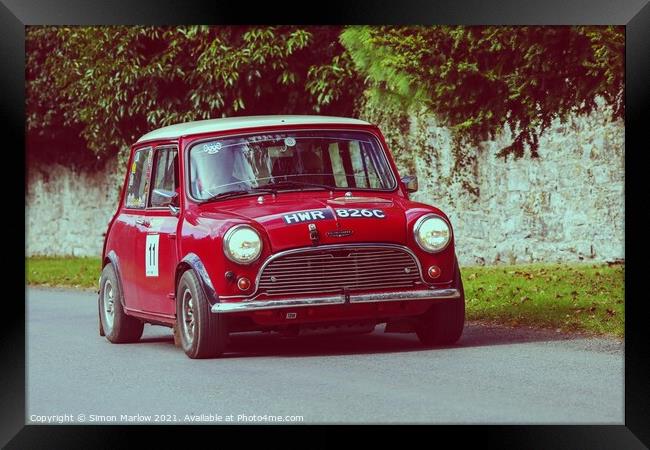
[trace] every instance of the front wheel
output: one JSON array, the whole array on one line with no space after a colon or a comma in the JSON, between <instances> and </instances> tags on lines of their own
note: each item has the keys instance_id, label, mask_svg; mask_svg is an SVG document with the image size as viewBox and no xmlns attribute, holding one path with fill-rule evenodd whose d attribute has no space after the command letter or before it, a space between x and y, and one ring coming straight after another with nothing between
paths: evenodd
<instances>
[{"instance_id":1,"label":"front wheel","mask_svg":"<svg viewBox=\"0 0 650 450\"><path fill-rule=\"evenodd\" d=\"M444 345L449 345L457 342L462 334L464 328L465 314L465 302L464 291L458 263L456 261L456 285L460 292L460 297L456 299L452 299L433 304L423 315L418 318L416 325L416 332L418 337L423 344L427 346Z\"/></svg>"},{"instance_id":2,"label":"front wheel","mask_svg":"<svg viewBox=\"0 0 650 450\"><path fill-rule=\"evenodd\" d=\"M196 275L193 270L187 270L181 277L178 284L176 297L177 299L176 324L175 328L180 344L187 356L194 359L218 357L224 352L228 337L225 320L221 315L212 313L210 304L207 300Z\"/></svg>"},{"instance_id":3,"label":"front wheel","mask_svg":"<svg viewBox=\"0 0 650 450\"><path fill-rule=\"evenodd\" d=\"M142 335L144 326L143 322L133 317L126 315L122 306L122 300L117 277L114 267L109 263L103 269L100 280L99 306L100 326L100 334L103 334L111 343L124 343L137 342Z\"/></svg>"}]
</instances>

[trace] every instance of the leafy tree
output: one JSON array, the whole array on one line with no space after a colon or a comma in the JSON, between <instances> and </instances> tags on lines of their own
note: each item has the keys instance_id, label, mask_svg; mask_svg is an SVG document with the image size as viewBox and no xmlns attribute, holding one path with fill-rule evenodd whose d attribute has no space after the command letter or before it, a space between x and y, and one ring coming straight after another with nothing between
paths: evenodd
<instances>
[{"instance_id":1,"label":"leafy tree","mask_svg":"<svg viewBox=\"0 0 650 450\"><path fill-rule=\"evenodd\" d=\"M458 140L467 139L474 144L492 137L507 123L516 134L513 143L499 152L502 157L511 153L520 158L528 146L532 157L538 157L538 136L557 117L564 118L570 113L588 113L596 107L596 97L601 96L612 106L615 117L623 117L624 55L624 35L622 27L581 26L577 27L520 26L516 27L492 26L372 27L348 27L341 35L341 41L347 49L359 71L368 77L370 98L385 105L389 101L405 110L423 106L455 131Z\"/></svg>"},{"instance_id":2,"label":"leafy tree","mask_svg":"<svg viewBox=\"0 0 650 450\"><path fill-rule=\"evenodd\" d=\"M83 155L100 158L124 149L146 131L174 123L226 116L262 114L304 114L315 113L353 115L357 93L361 91L361 79L352 69L352 62L338 40L340 27L218 27L196 26L166 27L106 27L28 27L27 32L27 104L28 146L33 155L60 150L71 144L67 151L72 162Z\"/></svg>"},{"instance_id":3,"label":"leafy tree","mask_svg":"<svg viewBox=\"0 0 650 450\"><path fill-rule=\"evenodd\" d=\"M453 26L413 27L271 27L218 27L196 26L164 27L27 27L27 139L29 155L37 159L54 156L75 164L82 160L95 161L125 148L146 131L173 123L224 116L263 114L308 114L315 113L356 116L365 93L382 110L380 116L395 116L391 123L404 125L407 112L425 107L456 132L457 140L466 139L476 144L495 135L507 124L516 131L515 140L500 153L522 156L526 147L537 157L538 137L556 115L562 118L572 112L585 113L594 109L597 95L607 100L617 117L623 116L623 61L624 35L621 27L475 27ZM459 165L468 157L459 155Z\"/></svg>"}]
</instances>

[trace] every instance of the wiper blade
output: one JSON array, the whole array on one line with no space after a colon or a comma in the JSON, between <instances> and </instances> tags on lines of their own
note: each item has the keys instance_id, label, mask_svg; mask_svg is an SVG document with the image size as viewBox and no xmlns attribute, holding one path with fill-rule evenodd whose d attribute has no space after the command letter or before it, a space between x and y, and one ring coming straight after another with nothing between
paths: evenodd
<instances>
[{"instance_id":1,"label":"wiper blade","mask_svg":"<svg viewBox=\"0 0 650 450\"><path fill-rule=\"evenodd\" d=\"M296 181L291 180L283 181L269 183L263 187L268 188L274 189L287 187L292 188L298 187L299 188L306 188L313 187L320 188L328 190L333 190L337 189L334 186L315 183L303 182Z\"/></svg>"},{"instance_id":2,"label":"wiper blade","mask_svg":"<svg viewBox=\"0 0 650 450\"><path fill-rule=\"evenodd\" d=\"M335 190L336 188L332 186L315 183L302 182L296 181L279 181L281 182L270 183L260 187L255 187L245 190L240 190L226 191L212 196L202 201L202 203L205 203L221 199L229 198L260 193L277 193L280 189L278 188L298 188L303 189L312 187L330 190Z\"/></svg>"},{"instance_id":3,"label":"wiper blade","mask_svg":"<svg viewBox=\"0 0 650 450\"><path fill-rule=\"evenodd\" d=\"M272 193L276 192L272 189L262 188L252 188L248 190L240 190L226 191L212 196L204 200L202 203L205 203L221 199L230 198L240 196L255 194L261 192Z\"/></svg>"}]
</instances>

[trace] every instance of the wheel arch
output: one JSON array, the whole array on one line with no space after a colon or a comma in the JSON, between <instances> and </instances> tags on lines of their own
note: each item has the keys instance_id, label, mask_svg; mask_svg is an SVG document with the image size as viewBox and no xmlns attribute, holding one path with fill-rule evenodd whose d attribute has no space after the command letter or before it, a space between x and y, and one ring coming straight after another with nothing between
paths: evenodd
<instances>
[{"instance_id":1,"label":"wheel arch","mask_svg":"<svg viewBox=\"0 0 650 450\"><path fill-rule=\"evenodd\" d=\"M119 263L119 259L117 255L114 250L111 250L105 257L102 263L102 271L107 264L112 264L116 274L117 281L120 297L120 302L123 307L126 307L125 299L124 294L122 283L121 272ZM99 287L101 290L101 285Z\"/></svg>"},{"instance_id":2,"label":"wheel arch","mask_svg":"<svg viewBox=\"0 0 650 450\"><path fill-rule=\"evenodd\" d=\"M461 294L464 299L464 290L461 271L459 262L458 258L456 254L454 254L455 264L454 262L455 268L454 267L455 271L454 281L456 285L457 288L461 290Z\"/></svg>"},{"instance_id":3,"label":"wheel arch","mask_svg":"<svg viewBox=\"0 0 650 450\"><path fill-rule=\"evenodd\" d=\"M188 253L177 265L175 273L175 286L178 286L180 278L184 272L191 269L196 273L202 290L205 296L208 300L210 304L218 303L219 301L218 296L210 277L201 259L195 253Z\"/></svg>"}]
</instances>

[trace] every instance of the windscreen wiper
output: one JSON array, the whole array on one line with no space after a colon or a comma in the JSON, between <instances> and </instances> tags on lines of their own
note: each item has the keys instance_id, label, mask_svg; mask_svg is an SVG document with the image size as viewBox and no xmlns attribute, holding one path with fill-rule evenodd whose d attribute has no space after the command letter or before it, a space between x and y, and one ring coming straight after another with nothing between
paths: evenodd
<instances>
[{"instance_id":1,"label":"windscreen wiper","mask_svg":"<svg viewBox=\"0 0 650 450\"><path fill-rule=\"evenodd\" d=\"M277 192L273 189L263 187L258 188L253 188L246 190L240 190L226 191L212 196L202 201L202 203L205 203L217 200L242 196L256 194L261 192L266 193L273 193Z\"/></svg>"},{"instance_id":2,"label":"windscreen wiper","mask_svg":"<svg viewBox=\"0 0 650 450\"><path fill-rule=\"evenodd\" d=\"M329 190L336 190L333 186L315 183L302 182L290 180L270 183L260 187L255 187L245 190L240 190L226 191L207 198L201 203L205 203L217 200L261 193L276 193L283 188L297 188L301 189L310 188L317 188Z\"/></svg>"},{"instance_id":3,"label":"windscreen wiper","mask_svg":"<svg viewBox=\"0 0 650 450\"><path fill-rule=\"evenodd\" d=\"M263 187L272 189L277 190L277 188L298 188L302 189L307 188L320 188L328 190L334 190L337 188L333 186L315 183L294 181L295 180L285 180L287 181L282 181L270 183Z\"/></svg>"}]
</instances>

